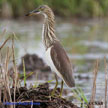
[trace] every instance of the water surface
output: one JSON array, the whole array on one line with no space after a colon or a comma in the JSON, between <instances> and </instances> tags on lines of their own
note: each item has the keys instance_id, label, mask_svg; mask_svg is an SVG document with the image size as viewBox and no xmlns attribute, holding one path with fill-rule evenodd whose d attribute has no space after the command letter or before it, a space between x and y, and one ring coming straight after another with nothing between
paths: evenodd
<instances>
[{"instance_id":1,"label":"water surface","mask_svg":"<svg viewBox=\"0 0 108 108\"><path fill-rule=\"evenodd\" d=\"M70 58L73 65L74 70L74 74L76 77L75 82L76 80L76 87L78 87L82 88L84 92L88 99L90 99L92 86L93 80L93 73L96 59L99 59L99 70L97 78L97 83L96 100L100 100L104 98L104 84L105 86L104 79L105 75L104 74L104 57L105 55L108 60L108 21L106 20L100 20L80 21L63 21L57 20L56 27L56 34L59 39L67 52ZM0 32L2 32L5 28L7 32L5 36L5 38L10 35L14 32L16 35L17 39L15 42L15 52L17 63L20 63L21 58L24 54L28 53L33 54L33 53L37 54L44 59L44 54L45 50L41 40L42 24L44 22L34 21L19 21L13 20L15 21L9 20L4 20L0 21ZM64 88L69 90L70 94L69 92L66 97L69 98L71 94L71 89L70 89L65 86ZM29 81L29 83L34 82L36 81L34 79L33 81ZM78 78L79 75L81 75L81 78ZM54 85L54 81L53 80L52 85ZM8 45L11 46L9 41ZM43 81L41 80L41 82L45 82ZM50 76L49 81L51 78ZM0 41L3 42L3 41L4 40Z\"/></svg>"}]
</instances>

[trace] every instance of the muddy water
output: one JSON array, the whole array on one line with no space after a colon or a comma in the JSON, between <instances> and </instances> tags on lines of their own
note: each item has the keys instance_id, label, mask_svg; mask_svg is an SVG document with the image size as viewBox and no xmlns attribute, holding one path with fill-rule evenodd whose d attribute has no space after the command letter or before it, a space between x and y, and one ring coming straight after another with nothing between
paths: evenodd
<instances>
[{"instance_id":1,"label":"muddy water","mask_svg":"<svg viewBox=\"0 0 108 108\"><path fill-rule=\"evenodd\" d=\"M108 60L108 21L106 20L102 20L82 21L66 21L68 22L57 20L56 29L56 33L62 44L68 53L69 56L72 62L76 79L75 78L76 84L76 88L79 87L83 90L88 99L90 99L91 92L93 80L93 76L94 64L97 58L98 59L99 59L100 64L99 66L99 70L97 78L97 84L96 99L101 101L104 97L104 84L105 86L104 79L104 57L105 55ZM0 32L2 32L5 28L7 32L5 36L6 37L12 33L14 32L16 34L17 38L15 42L15 51L17 63L20 63L20 59L24 54L29 53L35 53L37 54L44 59L44 48L41 39L42 22L30 21L18 21L2 20L4 21L0 21ZM65 86L66 87L63 88L68 89L69 93L68 92L65 96L70 99L71 95L71 89L70 89ZM28 81L28 83L35 83L35 80L31 81ZM55 81L52 81L52 88L53 86ZM52 73L50 78L49 76L49 80L52 79ZM8 43L8 46L10 46L10 43ZM42 81L40 82L44 82L44 80Z\"/></svg>"}]
</instances>

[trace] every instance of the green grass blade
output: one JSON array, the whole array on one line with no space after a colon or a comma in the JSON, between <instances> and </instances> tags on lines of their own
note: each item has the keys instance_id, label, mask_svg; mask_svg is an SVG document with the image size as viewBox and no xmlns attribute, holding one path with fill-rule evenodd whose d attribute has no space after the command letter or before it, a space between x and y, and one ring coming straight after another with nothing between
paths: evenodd
<instances>
[{"instance_id":1,"label":"green grass blade","mask_svg":"<svg viewBox=\"0 0 108 108\"><path fill-rule=\"evenodd\" d=\"M81 88L79 88L80 94L81 92L81 96L86 104L87 103L88 103L87 97L84 95L84 93Z\"/></svg>"},{"instance_id":2,"label":"green grass blade","mask_svg":"<svg viewBox=\"0 0 108 108\"><path fill-rule=\"evenodd\" d=\"M50 80L46 82L50 83L55 80Z\"/></svg>"},{"instance_id":3,"label":"green grass blade","mask_svg":"<svg viewBox=\"0 0 108 108\"><path fill-rule=\"evenodd\" d=\"M23 61L23 66L24 78L24 86L26 86L26 77L25 66L24 59Z\"/></svg>"}]
</instances>

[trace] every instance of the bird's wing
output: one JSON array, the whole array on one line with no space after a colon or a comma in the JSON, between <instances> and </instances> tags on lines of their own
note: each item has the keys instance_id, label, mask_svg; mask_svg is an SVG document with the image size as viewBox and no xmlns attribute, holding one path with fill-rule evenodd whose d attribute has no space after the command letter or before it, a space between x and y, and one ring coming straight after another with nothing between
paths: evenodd
<instances>
[{"instance_id":1,"label":"bird's wing","mask_svg":"<svg viewBox=\"0 0 108 108\"><path fill-rule=\"evenodd\" d=\"M54 64L58 71L61 75L63 78L63 79L68 86L71 87L75 86L75 84L73 76L71 64L69 59L65 51L59 42L55 42L57 43L54 43L52 48L51 49L51 57Z\"/></svg>"}]
</instances>

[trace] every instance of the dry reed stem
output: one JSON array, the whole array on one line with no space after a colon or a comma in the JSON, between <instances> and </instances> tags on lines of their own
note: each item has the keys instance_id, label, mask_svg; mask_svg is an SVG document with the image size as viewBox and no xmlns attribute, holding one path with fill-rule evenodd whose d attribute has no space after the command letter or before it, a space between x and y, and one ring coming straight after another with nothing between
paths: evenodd
<instances>
[{"instance_id":1,"label":"dry reed stem","mask_svg":"<svg viewBox=\"0 0 108 108\"><path fill-rule=\"evenodd\" d=\"M5 77L4 75L5 82L5 86L7 89L5 90L8 90L9 97L9 101L12 102L11 94L10 89L10 83L9 79L10 77L8 73L8 66L10 58L8 57L10 57L9 54L10 51L9 48L8 48L5 61Z\"/></svg>"},{"instance_id":2,"label":"dry reed stem","mask_svg":"<svg viewBox=\"0 0 108 108\"><path fill-rule=\"evenodd\" d=\"M92 94L90 99L90 103L94 102L96 93L96 82L98 70L99 65L99 61L97 59L96 61L95 68L93 74L94 74L93 83ZM89 105L90 108L94 108L94 105Z\"/></svg>"},{"instance_id":3,"label":"dry reed stem","mask_svg":"<svg viewBox=\"0 0 108 108\"><path fill-rule=\"evenodd\" d=\"M3 89L3 102L12 102L12 99L10 89L10 83L11 85L10 81L10 77L8 69L8 65L11 57L10 52L9 46L6 51L7 51L6 56L4 62L2 62L2 55L1 50L5 45L10 38L9 36L3 43L0 47L0 66L1 64L0 71L1 74L0 75L0 80L2 80L1 85ZM3 31L2 36L5 34L6 30L4 30L4 33ZM13 108L13 106L9 106L9 108ZM0 96L0 103L1 101L1 94ZM0 92L2 92L1 89Z\"/></svg>"},{"instance_id":4,"label":"dry reed stem","mask_svg":"<svg viewBox=\"0 0 108 108\"><path fill-rule=\"evenodd\" d=\"M1 84L3 88L3 102L5 102L5 100L8 101L6 94L7 94L6 90L7 89L6 86L5 82L6 84L5 79L5 75L4 66L5 68L4 64L1 68L1 80L2 78L3 82L1 82Z\"/></svg>"},{"instance_id":5,"label":"dry reed stem","mask_svg":"<svg viewBox=\"0 0 108 108\"><path fill-rule=\"evenodd\" d=\"M3 90L3 102L9 102L7 101L11 102L12 100L10 90L10 84L9 77L10 79L8 72L8 64L10 59L9 54L10 51L8 47L7 52L5 59L5 62L1 68L2 80L3 80L2 84ZM12 108L11 105L10 107Z\"/></svg>"},{"instance_id":6,"label":"dry reed stem","mask_svg":"<svg viewBox=\"0 0 108 108\"><path fill-rule=\"evenodd\" d=\"M0 51L1 50L10 38L9 36L3 43L0 47Z\"/></svg>"},{"instance_id":7,"label":"dry reed stem","mask_svg":"<svg viewBox=\"0 0 108 108\"><path fill-rule=\"evenodd\" d=\"M13 68L15 77L14 77L13 81L14 85L13 83L14 89L14 103L16 101L15 99L16 95L15 97L16 93L16 89L18 88L19 84L19 77L17 68L16 63L15 55L14 46L14 40L16 36L14 32L13 34L12 43L12 54L13 64ZM14 107L15 108L15 104Z\"/></svg>"},{"instance_id":8,"label":"dry reed stem","mask_svg":"<svg viewBox=\"0 0 108 108\"><path fill-rule=\"evenodd\" d=\"M12 45L12 53L13 65L14 74L15 76L13 80L14 92L14 102L17 100L15 100L16 94L16 90L18 82L18 73L16 65L14 51L15 53L14 48L14 40L15 34L13 32ZM15 108L15 104L14 104L14 108Z\"/></svg>"},{"instance_id":9,"label":"dry reed stem","mask_svg":"<svg viewBox=\"0 0 108 108\"><path fill-rule=\"evenodd\" d=\"M107 66L106 57L104 57L104 61L105 69L105 108L107 108L107 80L108 82L107 73Z\"/></svg>"}]
</instances>

